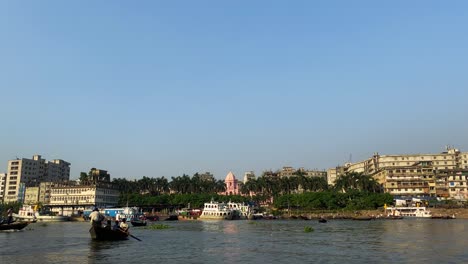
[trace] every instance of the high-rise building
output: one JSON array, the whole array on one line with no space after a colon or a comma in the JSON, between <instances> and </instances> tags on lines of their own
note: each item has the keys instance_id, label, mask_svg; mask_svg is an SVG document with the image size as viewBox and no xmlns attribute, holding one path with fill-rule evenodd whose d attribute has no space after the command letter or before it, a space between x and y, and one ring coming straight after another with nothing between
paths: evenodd
<instances>
[{"instance_id":1,"label":"high-rise building","mask_svg":"<svg viewBox=\"0 0 468 264\"><path fill-rule=\"evenodd\" d=\"M24 192L22 191L24 187L38 186L40 182L50 181L51 182L60 182L69 180L70 174L70 163L63 160L57 159L47 162L46 160L42 159L40 155L34 155L32 159L23 158L8 161L8 165L6 179L4 199L4 202L9 202L22 201L24 198Z\"/></svg>"},{"instance_id":2,"label":"high-rise building","mask_svg":"<svg viewBox=\"0 0 468 264\"><path fill-rule=\"evenodd\" d=\"M3 201L4 196L5 192L6 175L6 173L0 173L0 202Z\"/></svg>"}]
</instances>

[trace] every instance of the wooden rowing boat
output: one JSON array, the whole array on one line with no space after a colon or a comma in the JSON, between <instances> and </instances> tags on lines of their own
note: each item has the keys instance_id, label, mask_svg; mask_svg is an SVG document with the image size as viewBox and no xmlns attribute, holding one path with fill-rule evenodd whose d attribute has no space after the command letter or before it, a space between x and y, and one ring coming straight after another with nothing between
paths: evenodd
<instances>
[{"instance_id":1,"label":"wooden rowing boat","mask_svg":"<svg viewBox=\"0 0 468 264\"><path fill-rule=\"evenodd\" d=\"M20 230L26 227L29 223L30 222L12 222L14 223L6 224L0 224L0 230Z\"/></svg>"},{"instance_id":2,"label":"wooden rowing boat","mask_svg":"<svg viewBox=\"0 0 468 264\"><path fill-rule=\"evenodd\" d=\"M98 227L92 226L89 231L93 240L105 240L109 241L124 240L128 239L129 233L121 230L120 229L116 230L108 229L109 228Z\"/></svg>"}]
</instances>

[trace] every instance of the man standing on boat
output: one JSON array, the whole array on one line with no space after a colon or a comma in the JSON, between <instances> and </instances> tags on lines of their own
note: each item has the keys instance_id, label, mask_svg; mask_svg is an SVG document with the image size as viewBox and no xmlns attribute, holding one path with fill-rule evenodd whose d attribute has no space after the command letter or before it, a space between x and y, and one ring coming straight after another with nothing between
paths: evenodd
<instances>
[{"instance_id":1,"label":"man standing on boat","mask_svg":"<svg viewBox=\"0 0 468 264\"><path fill-rule=\"evenodd\" d=\"M13 222L13 209L11 206L7 211L7 224L9 224Z\"/></svg>"},{"instance_id":2,"label":"man standing on boat","mask_svg":"<svg viewBox=\"0 0 468 264\"><path fill-rule=\"evenodd\" d=\"M101 222L105 219L104 215L103 215L100 213L98 208L94 208L92 213L91 213L89 217L90 217L90 221L92 225L92 226L97 227L102 227L102 223Z\"/></svg>"}]
</instances>

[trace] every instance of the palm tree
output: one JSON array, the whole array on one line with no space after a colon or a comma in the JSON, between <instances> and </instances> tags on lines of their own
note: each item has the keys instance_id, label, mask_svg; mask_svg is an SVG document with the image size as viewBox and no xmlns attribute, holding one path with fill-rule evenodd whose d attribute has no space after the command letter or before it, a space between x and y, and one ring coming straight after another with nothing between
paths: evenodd
<instances>
[{"instance_id":1,"label":"palm tree","mask_svg":"<svg viewBox=\"0 0 468 264\"><path fill-rule=\"evenodd\" d=\"M354 190L365 191L369 192L378 193L382 192L382 187L375 179L368 175L362 173L352 172L344 175L338 178L335 183L335 190L343 192L346 192L350 190Z\"/></svg>"}]
</instances>

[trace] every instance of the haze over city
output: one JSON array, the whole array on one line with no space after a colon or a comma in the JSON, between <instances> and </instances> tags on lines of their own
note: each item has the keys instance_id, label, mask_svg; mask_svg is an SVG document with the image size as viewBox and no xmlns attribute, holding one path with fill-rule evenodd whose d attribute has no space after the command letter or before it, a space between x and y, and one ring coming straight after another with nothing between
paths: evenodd
<instances>
[{"instance_id":1,"label":"haze over city","mask_svg":"<svg viewBox=\"0 0 468 264\"><path fill-rule=\"evenodd\" d=\"M71 179L79 178L79 173L94 167L106 170L115 178L168 177L208 171L221 180L231 170L239 179L245 171L275 170L285 166L325 169L350 161L358 161L369 157L375 152L382 154L428 153L442 152L447 144L468 152L468 109L465 102L468 97L468 57L467 2L461 1L446 3L431 1L394 1L390 3L331 1L319 3L311 1L280 2L222 1L198 1L170 2L142 1L137 4L123 1L82 1L78 3L59 1L5 1L0 3L0 88L2 127L0 131L0 172L6 172L8 160L39 155L48 160L61 159L71 162Z\"/></svg>"}]
</instances>

